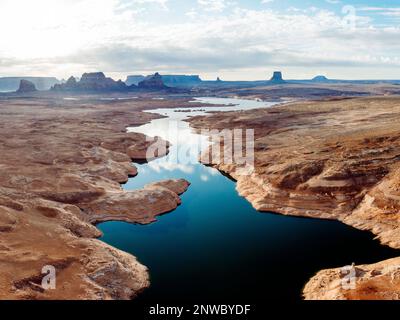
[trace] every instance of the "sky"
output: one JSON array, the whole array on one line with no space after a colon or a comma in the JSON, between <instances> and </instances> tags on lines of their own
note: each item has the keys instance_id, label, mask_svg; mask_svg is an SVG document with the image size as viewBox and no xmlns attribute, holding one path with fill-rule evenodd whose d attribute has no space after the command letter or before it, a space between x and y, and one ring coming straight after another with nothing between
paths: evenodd
<instances>
[{"instance_id":1,"label":"sky","mask_svg":"<svg viewBox=\"0 0 400 320\"><path fill-rule=\"evenodd\" d=\"M79 76L84 72L102 71L116 79L122 79L131 74L149 74L157 71L164 74L199 74L203 79L244 80L261 80L270 78L273 71L281 69L286 79L307 79L321 74L333 79L400 79L400 0L203 0L0 0L0 76L55 76L61 79L72 75Z\"/></svg>"}]
</instances>

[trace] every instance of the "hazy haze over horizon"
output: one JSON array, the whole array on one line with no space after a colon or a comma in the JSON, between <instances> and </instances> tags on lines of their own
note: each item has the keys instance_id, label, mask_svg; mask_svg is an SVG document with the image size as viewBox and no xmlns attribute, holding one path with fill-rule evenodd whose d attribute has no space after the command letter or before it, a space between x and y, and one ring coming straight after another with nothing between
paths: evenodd
<instances>
[{"instance_id":1,"label":"hazy haze over horizon","mask_svg":"<svg viewBox=\"0 0 400 320\"><path fill-rule=\"evenodd\" d=\"M0 76L55 76L61 79L71 75L78 76L87 71L102 71L116 79L123 79L130 74L147 74L155 72L181 74L198 74L204 79L214 79L218 76L225 80L260 80L269 78L274 70L282 70L286 79L306 79L322 74L330 78L351 79L400 79L400 1L351 0L160 0L0 0L0 28L3 41L0 50Z\"/></svg>"}]
</instances>

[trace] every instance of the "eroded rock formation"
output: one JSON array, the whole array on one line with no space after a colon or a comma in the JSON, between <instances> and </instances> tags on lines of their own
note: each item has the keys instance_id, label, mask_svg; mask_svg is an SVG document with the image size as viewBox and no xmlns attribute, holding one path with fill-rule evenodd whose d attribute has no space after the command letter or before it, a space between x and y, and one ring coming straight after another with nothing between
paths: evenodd
<instances>
[{"instance_id":1,"label":"eroded rock formation","mask_svg":"<svg viewBox=\"0 0 400 320\"><path fill-rule=\"evenodd\" d=\"M27 80L21 80L20 83L19 87L17 91L17 93L29 93L36 92L37 90L34 84L34 83L31 82Z\"/></svg>"},{"instance_id":2,"label":"eroded rock formation","mask_svg":"<svg viewBox=\"0 0 400 320\"><path fill-rule=\"evenodd\" d=\"M56 91L79 92L85 92L89 93L94 92L116 92L127 91L135 87L133 86L128 86L120 80L116 81L112 79L105 76L103 72L97 72L93 73L84 73L78 82L74 77L70 77L66 83L60 84L56 84L51 90Z\"/></svg>"},{"instance_id":3,"label":"eroded rock formation","mask_svg":"<svg viewBox=\"0 0 400 320\"><path fill-rule=\"evenodd\" d=\"M374 264L368 265L355 266L344 269L340 268L321 271L310 280L305 287L303 292L305 299L310 300L400 300L400 258L395 258ZM350 279L353 274L354 280Z\"/></svg>"},{"instance_id":4,"label":"eroded rock formation","mask_svg":"<svg viewBox=\"0 0 400 320\"><path fill-rule=\"evenodd\" d=\"M272 78L270 80L271 83L278 84L282 84L286 82L283 79L282 72L280 71L275 71L273 74Z\"/></svg>"},{"instance_id":5,"label":"eroded rock formation","mask_svg":"<svg viewBox=\"0 0 400 320\"><path fill-rule=\"evenodd\" d=\"M170 87L191 87L202 83L202 81L199 75L162 75L162 79L165 85L166 85Z\"/></svg>"},{"instance_id":6,"label":"eroded rock formation","mask_svg":"<svg viewBox=\"0 0 400 320\"><path fill-rule=\"evenodd\" d=\"M30 82L33 83L38 90L48 90L53 86L61 82L57 79L53 77L35 77L27 76L25 77L0 77L0 92L4 91L5 92L14 92L19 89L18 88L22 79Z\"/></svg>"},{"instance_id":7,"label":"eroded rock formation","mask_svg":"<svg viewBox=\"0 0 400 320\"><path fill-rule=\"evenodd\" d=\"M144 75L131 75L126 77L128 78L125 81L126 85L130 86L131 85L136 85L136 86L142 81L146 78L145 77Z\"/></svg>"},{"instance_id":8,"label":"eroded rock formation","mask_svg":"<svg viewBox=\"0 0 400 320\"><path fill-rule=\"evenodd\" d=\"M331 81L325 76L323 75L319 75L317 76L316 76L311 80L312 82L323 83Z\"/></svg>"},{"instance_id":9,"label":"eroded rock formation","mask_svg":"<svg viewBox=\"0 0 400 320\"><path fill-rule=\"evenodd\" d=\"M191 125L196 128L227 129L232 128L249 128L255 130L255 171L248 176L240 172L240 166L215 160L212 165L236 179L238 192L250 201L257 210L299 216L339 220L356 228L373 232L381 242L394 248L400 248L400 114L400 98L369 98L299 103L254 111L219 113L209 116L194 117L190 119ZM316 278L326 281L329 270ZM307 296L312 296L308 290Z\"/></svg>"},{"instance_id":10,"label":"eroded rock formation","mask_svg":"<svg viewBox=\"0 0 400 320\"><path fill-rule=\"evenodd\" d=\"M151 142L142 134L126 133L126 126L144 124L158 116L138 111L146 107L155 108L153 100L108 104L50 100L31 100L13 99L13 101L0 100L0 151L2 155L0 165L0 299L132 299L150 285L147 269L132 256L109 246L97 239L102 234L93 224L105 221L116 220L143 224L155 221L156 216L174 210L180 203L179 195L188 188L189 182L182 180L160 181L141 190L127 192L122 189L120 183L127 182L128 176L137 175L137 170L131 163L131 158L145 159L147 148ZM56 270L56 290L45 290L40 282L45 275L42 271L44 266L54 266ZM157 101L157 106L181 105L186 102Z\"/></svg>"},{"instance_id":11,"label":"eroded rock formation","mask_svg":"<svg viewBox=\"0 0 400 320\"><path fill-rule=\"evenodd\" d=\"M139 82L138 86L140 89L151 90L163 90L167 88L164 83L160 74L159 73L155 73L154 75L146 77L143 81Z\"/></svg>"}]
</instances>

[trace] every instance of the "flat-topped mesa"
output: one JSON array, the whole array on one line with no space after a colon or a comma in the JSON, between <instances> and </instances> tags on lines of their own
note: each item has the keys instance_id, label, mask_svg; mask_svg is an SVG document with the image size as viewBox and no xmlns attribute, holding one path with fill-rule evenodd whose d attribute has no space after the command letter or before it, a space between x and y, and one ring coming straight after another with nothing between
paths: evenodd
<instances>
[{"instance_id":1,"label":"flat-topped mesa","mask_svg":"<svg viewBox=\"0 0 400 320\"><path fill-rule=\"evenodd\" d=\"M12 92L17 91L21 80L25 80L29 81L34 84L37 89L40 90L48 90L54 85L58 83L60 83L60 81L53 77L39 77L25 76L23 77L0 77L0 91L8 92Z\"/></svg>"},{"instance_id":2,"label":"flat-topped mesa","mask_svg":"<svg viewBox=\"0 0 400 320\"><path fill-rule=\"evenodd\" d=\"M270 82L274 83L275 84L282 84L286 82L283 79L282 72L280 71L275 71L273 74L272 79L271 77Z\"/></svg>"},{"instance_id":3,"label":"flat-topped mesa","mask_svg":"<svg viewBox=\"0 0 400 320\"><path fill-rule=\"evenodd\" d=\"M199 75L176 75L172 74L170 75L161 75L161 78L164 84L169 87L191 87L199 84L203 82L202 81ZM133 85L131 84L137 85L148 78L153 77L151 76L146 77L142 75L129 75L125 81L126 85Z\"/></svg>"},{"instance_id":4,"label":"flat-topped mesa","mask_svg":"<svg viewBox=\"0 0 400 320\"><path fill-rule=\"evenodd\" d=\"M20 82L20 84L18 90L15 92L20 93L29 93L36 92L37 90L35 84L30 81L22 79Z\"/></svg>"},{"instance_id":5,"label":"flat-topped mesa","mask_svg":"<svg viewBox=\"0 0 400 320\"><path fill-rule=\"evenodd\" d=\"M131 85L136 85L136 86L147 77L143 76L145 75L129 75L125 81L126 85L130 86Z\"/></svg>"},{"instance_id":6,"label":"flat-topped mesa","mask_svg":"<svg viewBox=\"0 0 400 320\"><path fill-rule=\"evenodd\" d=\"M141 89L150 90L163 90L168 88L164 83L162 79L162 77L158 72L154 74L154 75L146 77L147 78L140 82L139 83L138 87Z\"/></svg>"},{"instance_id":7,"label":"flat-topped mesa","mask_svg":"<svg viewBox=\"0 0 400 320\"><path fill-rule=\"evenodd\" d=\"M170 87L189 87L203 83L199 75L161 75L162 79L165 85L169 86Z\"/></svg>"},{"instance_id":8,"label":"flat-topped mesa","mask_svg":"<svg viewBox=\"0 0 400 320\"><path fill-rule=\"evenodd\" d=\"M62 89L68 91L72 91L76 89L77 87L77 81L75 77L71 76L66 82L62 84ZM57 87L59 86L56 87L61 89L61 87ZM54 90L58 90L56 89L54 88Z\"/></svg>"},{"instance_id":9,"label":"flat-topped mesa","mask_svg":"<svg viewBox=\"0 0 400 320\"><path fill-rule=\"evenodd\" d=\"M316 82L320 82L319 83L323 82L327 82L331 81L325 76L323 75L319 75L315 77L310 81Z\"/></svg>"},{"instance_id":10,"label":"flat-topped mesa","mask_svg":"<svg viewBox=\"0 0 400 320\"><path fill-rule=\"evenodd\" d=\"M106 78L105 74L102 72L96 72L92 73L84 73L82 76L81 81L84 82L100 82L105 80Z\"/></svg>"},{"instance_id":11,"label":"flat-topped mesa","mask_svg":"<svg viewBox=\"0 0 400 320\"><path fill-rule=\"evenodd\" d=\"M108 221L124 221L130 223L148 224L156 221L158 216L175 210L181 203L180 195L187 191L190 185L189 182L183 179L177 179L175 180L166 180L147 185L143 189L130 191L118 192L113 191L100 196L93 201L81 203L78 206L85 212L88 222L96 224Z\"/></svg>"},{"instance_id":12,"label":"flat-topped mesa","mask_svg":"<svg viewBox=\"0 0 400 320\"><path fill-rule=\"evenodd\" d=\"M135 88L135 86L128 86L120 80L116 81L111 78L106 77L103 72L97 72L93 73L84 73L81 78L78 82L74 77L70 77L66 83L62 84L57 84L51 89L54 91L61 91L84 92L115 92L128 91L131 89Z\"/></svg>"}]
</instances>

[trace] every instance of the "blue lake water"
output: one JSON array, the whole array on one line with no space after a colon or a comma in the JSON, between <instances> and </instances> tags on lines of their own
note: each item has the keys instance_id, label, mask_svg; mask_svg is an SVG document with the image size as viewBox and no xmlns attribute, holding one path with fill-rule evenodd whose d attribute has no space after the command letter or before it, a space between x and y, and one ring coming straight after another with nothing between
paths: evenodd
<instances>
[{"instance_id":1,"label":"blue lake water","mask_svg":"<svg viewBox=\"0 0 400 320\"><path fill-rule=\"evenodd\" d=\"M254 303L273 299L300 300L303 286L319 269L345 266L354 262L358 264L371 263L397 256L399 252L380 245L369 232L362 232L335 221L299 218L259 212L253 209L250 203L238 195L235 183L220 173L197 162L199 150L194 147L200 144L202 150L208 143L206 137L191 132L187 123L182 121L186 117L204 113L203 108L193 108L192 112L186 113L163 109L150 111L168 116L168 118L155 120L144 126L129 129L129 131L141 132L151 136L159 136L173 143L169 156L144 164L137 164L139 175L131 180L123 187L127 190L138 189L149 183L165 179L184 178L191 182L191 187L182 197L182 205L176 210L160 217L156 223L144 226L118 222L107 222L98 226L104 234L102 240L137 257L139 261L148 267L151 275L151 287L142 294L138 301L175 303L209 301L232 301ZM269 107L272 103L231 99L203 98L202 102L232 104L238 105L225 107L211 107L206 110L233 110ZM178 163L183 153L187 162Z\"/></svg>"}]
</instances>

